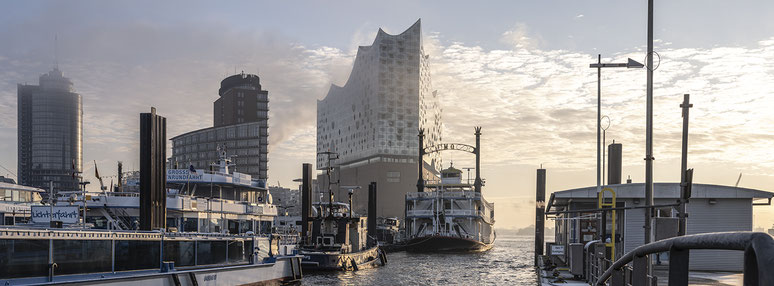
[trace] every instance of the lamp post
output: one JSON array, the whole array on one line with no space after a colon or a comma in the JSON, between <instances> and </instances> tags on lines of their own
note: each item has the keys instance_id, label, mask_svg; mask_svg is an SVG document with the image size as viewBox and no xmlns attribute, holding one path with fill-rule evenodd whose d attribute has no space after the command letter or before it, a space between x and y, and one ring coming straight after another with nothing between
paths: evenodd
<instances>
[{"instance_id":1,"label":"lamp post","mask_svg":"<svg viewBox=\"0 0 774 286\"><path fill-rule=\"evenodd\" d=\"M597 186L597 193L601 192L601 156L600 152L601 146L600 134L601 126L601 72L602 68L643 68L644 65L629 58L626 63L601 63L601 53L598 57L598 62L590 64L590 68L596 68L598 72L598 82L597 119L597 168L596 172Z\"/></svg>"}]
</instances>

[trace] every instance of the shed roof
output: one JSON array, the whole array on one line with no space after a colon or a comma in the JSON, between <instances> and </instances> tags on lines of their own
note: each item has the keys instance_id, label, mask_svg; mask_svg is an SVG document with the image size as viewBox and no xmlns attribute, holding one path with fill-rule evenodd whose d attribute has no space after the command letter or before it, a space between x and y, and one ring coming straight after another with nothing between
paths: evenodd
<instances>
[{"instance_id":1,"label":"shed roof","mask_svg":"<svg viewBox=\"0 0 774 286\"><path fill-rule=\"evenodd\" d=\"M695 183L692 185L691 198L713 198L717 199L732 198L767 199L774 197L774 193L760 190L728 186ZM625 184L602 186L612 188L616 193L617 198L645 198L645 183L631 183ZM552 194L555 200L566 199L593 198L597 198L596 186L559 191ZM654 198L661 199L667 199L671 198L678 199L680 196L680 183L654 183Z\"/></svg>"}]
</instances>

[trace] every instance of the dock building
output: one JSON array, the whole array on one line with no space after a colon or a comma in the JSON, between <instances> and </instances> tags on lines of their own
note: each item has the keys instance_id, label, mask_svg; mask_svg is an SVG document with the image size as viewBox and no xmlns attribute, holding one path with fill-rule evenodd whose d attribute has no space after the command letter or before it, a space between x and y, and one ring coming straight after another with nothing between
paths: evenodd
<instances>
[{"instance_id":1,"label":"dock building","mask_svg":"<svg viewBox=\"0 0 774 286\"><path fill-rule=\"evenodd\" d=\"M17 89L18 95L17 100L18 116L17 121L18 143L17 148L18 180L21 185L49 190L49 182L53 182L54 190L75 191L79 189L78 179L74 174L82 171L82 154L83 118L82 100L80 95L74 91L72 80L65 77L56 66L52 71L40 76L38 85L18 84Z\"/></svg>"},{"instance_id":2,"label":"dock building","mask_svg":"<svg viewBox=\"0 0 774 286\"><path fill-rule=\"evenodd\" d=\"M688 215L686 222L686 234L734 231L753 231L753 208L763 205L770 206L774 193L752 189L727 186L693 183L690 201L686 206ZM600 230L600 221L592 211L587 213L564 213L555 215L555 242L560 245L585 244L596 239ZM616 258L644 244L644 227L645 209L639 208L617 211L615 243ZM742 271L744 253L740 251L724 250L691 250L689 270L696 271ZM597 209L598 200L596 186L554 192L550 197L546 207L547 212ZM644 183L605 185L616 192L616 207L641 207L645 205ZM657 208L654 226L656 240L677 236L677 211L672 207ZM654 205L663 205L674 204L680 197L680 183L654 183ZM612 219L610 210L608 213L606 239L611 239ZM655 262L667 263L668 257L661 257Z\"/></svg>"},{"instance_id":3,"label":"dock building","mask_svg":"<svg viewBox=\"0 0 774 286\"><path fill-rule=\"evenodd\" d=\"M418 164L422 164L428 177L436 175L440 167L440 159L437 153L425 157L426 162L417 162L419 128L425 129L425 146L431 146L441 141L441 110L437 91L431 85L429 58L422 46L421 20L419 20L401 34L391 35L380 28L372 45L359 47L349 78L343 86L331 85L325 98L317 101L317 152L335 152L339 157L331 162L337 168L333 179L339 181L339 186L360 186L363 191L354 195L353 204L355 213L365 214L367 203L366 191L370 182L377 182L379 205L377 215L381 217L403 217L405 193L416 190ZM328 166L328 155L318 155L316 165L318 170L325 170ZM348 201L347 192L339 189L333 189L337 201ZM327 186L325 173L317 177L321 186Z\"/></svg>"}]
</instances>

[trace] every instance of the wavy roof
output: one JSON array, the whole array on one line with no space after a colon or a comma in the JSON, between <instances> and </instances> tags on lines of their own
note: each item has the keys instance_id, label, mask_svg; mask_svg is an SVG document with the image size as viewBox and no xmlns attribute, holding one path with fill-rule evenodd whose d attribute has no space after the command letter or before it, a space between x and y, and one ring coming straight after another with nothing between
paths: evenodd
<instances>
[{"instance_id":1,"label":"wavy roof","mask_svg":"<svg viewBox=\"0 0 774 286\"><path fill-rule=\"evenodd\" d=\"M365 55L365 53L370 52L372 47L378 45L383 39L390 38L397 38L402 36L410 32L416 27L421 32L421 18L405 30L399 34L390 34L386 32L381 28L378 29L377 35L371 45L365 46L359 46L357 52L356 57L352 70L348 79L344 86L339 86L335 84L331 84L326 97L332 93L347 86L352 78L352 73L357 65L358 59Z\"/></svg>"}]
</instances>

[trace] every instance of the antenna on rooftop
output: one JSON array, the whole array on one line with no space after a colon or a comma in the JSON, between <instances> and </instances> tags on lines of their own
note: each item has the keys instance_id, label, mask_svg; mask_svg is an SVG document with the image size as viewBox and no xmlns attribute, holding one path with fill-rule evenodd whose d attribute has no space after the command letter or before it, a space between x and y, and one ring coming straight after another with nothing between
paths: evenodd
<instances>
[{"instance_id":1,"label":"antenna on rooftop","mask_svg":"<svg viewBox=\"0 0 774 286\"><path fill-rule=\"evenodd\" d=\"M735 187L739 187L738 186L740 182L742 177L742 173L740 172L738 179L735 185Z\"/></svg>"},{"instance_id":2,"label":"antenna on rooftop","mask_svg":"<svg viewBox=\"0 0 774 286\"><path fill-rule=\"evenodd\" d=\"M55 34L55 55L54 68L57 69L58 69L58 36L59 35Z\"/></svg>"}]
</instances>

